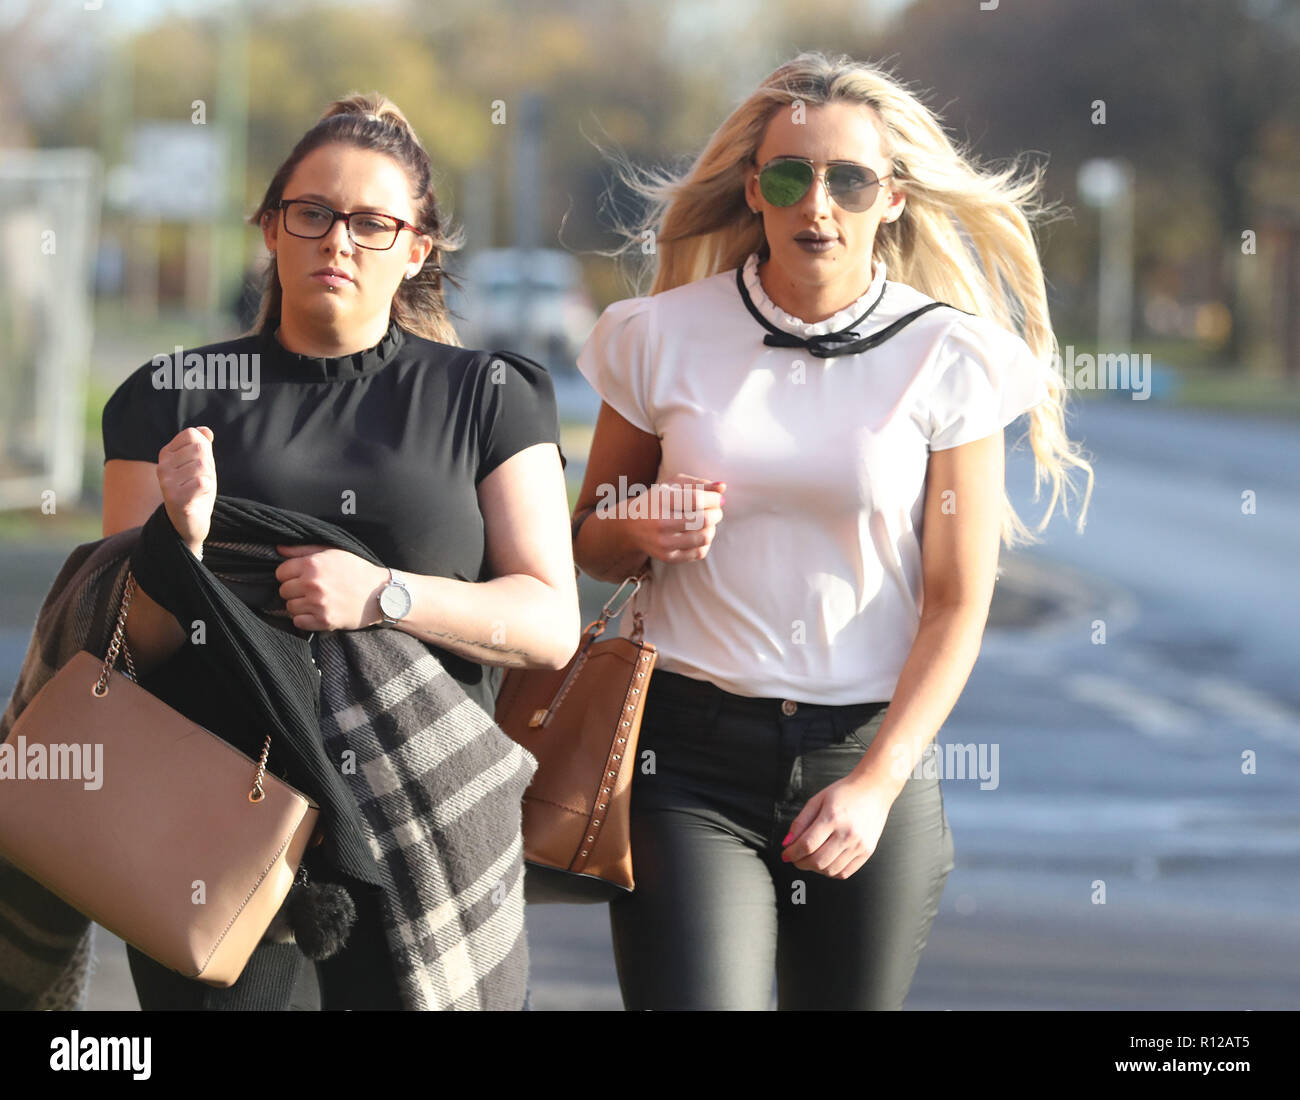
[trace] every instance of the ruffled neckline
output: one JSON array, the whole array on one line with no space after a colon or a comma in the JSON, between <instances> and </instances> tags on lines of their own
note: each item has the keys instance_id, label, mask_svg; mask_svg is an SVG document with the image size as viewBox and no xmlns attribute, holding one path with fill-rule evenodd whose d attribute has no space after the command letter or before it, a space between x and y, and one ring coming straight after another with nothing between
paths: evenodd
<instances>
[{"instance_id":1,"label":"ruffled neckline","mask_svg":"<svg viewBox=\"0 0 1300 1100\"><path fill-rule=\"evenodd\" d=\"M261 369L263 380L297 382L332 382L343 381L373 373L387 365L404 345L404 333L395 320L391 320L384 337L372 347L347 355L335 357L312 356L291 351L282 345L277 338L278 321L272 318L260 336Z\"/></svg>"},{"instance_id":2,"label":"ruffled neckline","mask_svg":"<svg viewBox=\"0 0 1300 1100\"><path fill-rule=\"evenodd\" d=\"M845 328L862 316L881 293L887 278L884 260L876 259L872 283L860 297L831 316L819 322L809 322L788 313L772 302L764 290L758 274L759 257L756 251L748 256L742 268L742 277L753 304L770 322L783 330L802 337L827 334Z\"/></svg>"}]
</instances>

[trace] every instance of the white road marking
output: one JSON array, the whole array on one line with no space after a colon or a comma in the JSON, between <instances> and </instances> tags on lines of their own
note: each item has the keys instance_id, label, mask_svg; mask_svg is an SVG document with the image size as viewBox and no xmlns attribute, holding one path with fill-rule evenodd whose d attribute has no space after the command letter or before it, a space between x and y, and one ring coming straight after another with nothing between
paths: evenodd
<instances>
[{"instance_id":1,"label":"white road marking","mask_svg":"<svg viewBox=\"0 0 1300 1100\"><path fill-rule=\"evenodd\" d=\"M1240 725L1246 725L1262 737L1300 752L1300 715L1287 706L1240 682L1220 677L1204 676L1197 678L1191 690L1192 696L1204 705L1215 708Z\"/></svg>"},{"instance_id":2,"label":"white road marking","mask_svg":"<svg viewBox=\"0 0 1300 1100\"><path fill-rule=\"evenodd\" d=\"M1093 704L1114 714L1144 734L1167 740L1183 740L1202 732L1202 718L1196 711L1178 705L1118 678L1090 673L1077 673L1067 676L1065 683L1068 694L1076 700Z\"/></svg>"}]
</instances>

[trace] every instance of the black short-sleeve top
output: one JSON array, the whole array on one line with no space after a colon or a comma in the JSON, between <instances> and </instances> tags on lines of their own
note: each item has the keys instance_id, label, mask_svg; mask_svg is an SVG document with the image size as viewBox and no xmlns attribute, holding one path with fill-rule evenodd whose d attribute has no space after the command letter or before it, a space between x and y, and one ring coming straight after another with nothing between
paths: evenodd
<instances>
[{"instance_id":1,"label":"black short-sleeve top","mask_svg":"<svg viewBox=\"0 0 1300 1100\"><path fill-rule=\"evenodd\" d=\"M294 354L278 342L274 320L259 334L189 349L177 348L140 366L113 392L101 415L105 458L156 462L160 450L184 427L207 426L212 430L218 492L311 514L344 528L367 544L384 564L397 570L475 582L491 579L486 558L485 529L476 494L478 484L513 454L538 443L559 443L559 423L553 383L545 367L515 352L462 349L415 336L392 322L378 345L352 355L330 358ZM491 714L503 669L478 664L430 644L430 649L475 700Z\"/></svg>"}]
</instances>

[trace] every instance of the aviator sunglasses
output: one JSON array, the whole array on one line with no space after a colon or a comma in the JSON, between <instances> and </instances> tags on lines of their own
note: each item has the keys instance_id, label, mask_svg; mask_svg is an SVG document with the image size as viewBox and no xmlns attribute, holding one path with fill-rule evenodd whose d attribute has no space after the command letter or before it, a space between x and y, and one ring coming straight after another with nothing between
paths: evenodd
<instances>
[{"instance_id":1,"label":"aviator sunglasses","mask_svg":"<svg viewBox=\"0 0 1300 1100\"><path fill-rule=\"evenodd\" d=\"M818 176L810 160L794 157L776 157L766 163L758 172L759 187L764 198L774 206L787 207L799 202L808 192ZM846 211L861 212L870 208L877 197L880 180L893 176L892 172L880 178L869 167L851 162L829 162L825 171L825 183L830 197Z\"/></svg>"}]
</instances>

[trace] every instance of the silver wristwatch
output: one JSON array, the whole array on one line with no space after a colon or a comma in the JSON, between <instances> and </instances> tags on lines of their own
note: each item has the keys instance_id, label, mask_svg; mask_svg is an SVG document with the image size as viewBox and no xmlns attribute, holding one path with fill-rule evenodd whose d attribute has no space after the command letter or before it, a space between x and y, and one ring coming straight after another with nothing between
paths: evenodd
<instances>
[{"instance_id":1,"label":"silver wristwatch","mask_svg":"<svg viewBox=\"0 0 1300 1100\"><path fill-rule=\"evenodd\" d=\"M412 598L410 590L393 569L389 567L390 580L379 593L379 604L385 625L394 625L408 614L412 605Z\"/></svg>"}]
</instances>

